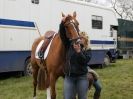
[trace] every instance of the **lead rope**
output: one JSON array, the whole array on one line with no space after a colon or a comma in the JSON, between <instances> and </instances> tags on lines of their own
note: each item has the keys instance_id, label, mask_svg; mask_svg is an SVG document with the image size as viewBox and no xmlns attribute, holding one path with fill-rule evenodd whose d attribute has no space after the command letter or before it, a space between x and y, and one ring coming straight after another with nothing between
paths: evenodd
<instances>
[{"instance_id":1,"label":"lead rope","mask_svg":"<svg viewBox=\"0 0 133 99\"><path fill-rule=\"evenodd\" d=\"M35 26L40 37L41 37L41 34L37 25L36 22L34 22Z\"/></svg>"}]
</instances>

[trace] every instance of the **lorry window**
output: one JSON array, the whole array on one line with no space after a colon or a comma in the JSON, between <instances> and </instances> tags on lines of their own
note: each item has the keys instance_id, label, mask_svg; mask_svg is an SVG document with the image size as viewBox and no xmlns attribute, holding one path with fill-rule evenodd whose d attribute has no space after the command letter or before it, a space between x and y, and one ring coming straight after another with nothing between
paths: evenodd
<instances>
[{"instance_id":1,"label":"lorry window","mask_svg":"<svg viewBox=\"0 0 133 99\"><path fill-rule=\"evenodd\" d=\"M39 0L32 0L30 1L34 4L39 4Z\"/></svg>"},{"instance_id":2,"label":"lorry window","mask_svg":"<svg viewBox=\"0 0 133 99\"><path fill-rule=\"evenodd\" d=\"M92 15L92 28L95 29L102 29L103 20L102 16L100 16Z\"/></svg>"}]
</instances>

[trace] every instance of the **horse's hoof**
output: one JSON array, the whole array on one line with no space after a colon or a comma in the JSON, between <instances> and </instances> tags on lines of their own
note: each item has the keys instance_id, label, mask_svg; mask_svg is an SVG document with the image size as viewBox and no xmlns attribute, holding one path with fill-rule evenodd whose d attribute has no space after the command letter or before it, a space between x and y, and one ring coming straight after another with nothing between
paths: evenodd
<instances>
[{"instance_id":1,"label":"horse's hoof","mask_svg":"<svg viewBox=\"0 0 133 99\"><path fill-rule=\"evenodd\" d=\"M33 97L33 99L36 99L36 97Z\"/></svg>"},{"instance_id":2,"label":"horse's hoof","mask_svg":"<svg viewBox=\"0 0 133 99\"><path fill-rule=\"evenodd\" d=\"M51 99L50 87L48 88L47 89L47 99Z\"/></svg>"}]
</instances>

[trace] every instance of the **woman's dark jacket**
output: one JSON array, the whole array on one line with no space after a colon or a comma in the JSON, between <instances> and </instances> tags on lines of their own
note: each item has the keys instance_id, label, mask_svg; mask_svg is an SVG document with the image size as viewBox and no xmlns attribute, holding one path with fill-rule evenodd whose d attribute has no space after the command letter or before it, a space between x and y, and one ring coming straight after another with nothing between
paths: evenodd
<instances>
[{"instance_id":1,"label":"woman's dark jacket","mask_svg":"<svg viewBox=\"0 0 133 99\"><path fill-rule=\"evenodd\" d=\"M87 69L87 63L89 62L91 55L90 56L90 51L88 50L89 51L85 50L87 51L82 51L78 53L71 47L68 52L67 55L67 59L65 69L65 74L68 76L79 76L87 74L88 70Z\"/></svg>"}]
</instances>

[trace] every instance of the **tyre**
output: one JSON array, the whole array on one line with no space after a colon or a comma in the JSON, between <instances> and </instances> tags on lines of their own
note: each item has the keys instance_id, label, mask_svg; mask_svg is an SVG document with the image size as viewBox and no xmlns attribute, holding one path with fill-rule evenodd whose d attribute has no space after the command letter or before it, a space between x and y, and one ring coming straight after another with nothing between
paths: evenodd
<instances>
[{"instance_id":1,"label":"tyre","mask_svg":"<svg viewBox=\"0 0 133 99\"><path fill-rule=\"evenodd\" d=\"M27 76L32 76L32 67L30 58L26 60L25 64L24 75Z\"/></svg>"}]
</instances>

